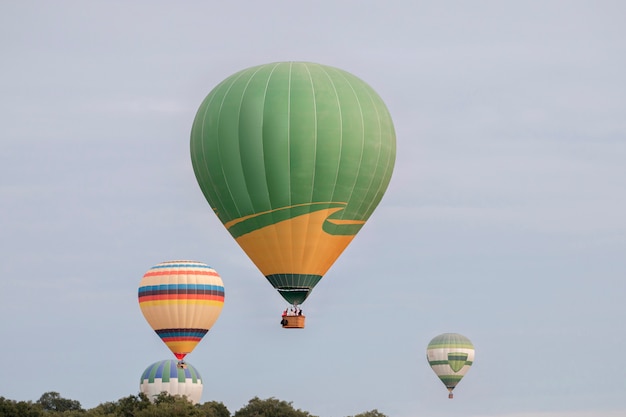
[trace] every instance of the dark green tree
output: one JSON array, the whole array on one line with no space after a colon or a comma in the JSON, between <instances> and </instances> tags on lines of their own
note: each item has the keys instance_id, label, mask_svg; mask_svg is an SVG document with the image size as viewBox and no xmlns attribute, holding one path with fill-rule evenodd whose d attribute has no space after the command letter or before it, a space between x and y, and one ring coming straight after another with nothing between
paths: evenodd
<instances>
[{"instance_id":1,"label":"dark green tree","mask_svg":"<svg viewBox=\"0 0 626 417\"><path fill-rule=\"evenodd\" d=\"M156 397L153 404L146 408L136 413L134 417L201 417L200 410L195 407L192 403L182 396L172 396L167 393L163 392Z\"/></svg>"},{"instance_id":2,"label":"dark green tree","mask_svg":"<svg viewBox=\"0 0 626 417\"><path fill-rule=\"evenodd\" d=\"M83 411L83 410L79 401L68 399L62 398L58 392L46 392L41 396L37 402L42 408L45 411L54 411L58 412L73 411Z\"/></svg>"},{"instance_id":3,"label":"dark green tree","mask_svg":"<svg viewBox=\"0 0 626 417\"><path fill-rule=\"evenodd\" d=\"M116 417L135 417L138 412L151 406L151 403L145 394L141 393L138 395L132 395L122 398L115 402L107 402L100 404L89 412L92 414L97 416Z\"/></svg>"},{"instance_id":4,"label":"dark green tree","mask_svg":"<svg viewBox=\"0 0 626 417\"><path fill-rule=\"evenodd\" d=\"M44 415L44 413L40 405L34 404L30 401L16 401L7 399L3 397L0 397L0 416L5 417L40 417Z\"/></svg>"},{"instance_id":5,"label":"dark green tree","mask_svg":"<svg viewBox=\"0 0 626 417\"><path fill-rule=\"evenodd\" d=\"M234 417L314 417L310 413L293 407L291 402L282 401L272 397L264 400L255 397L249 401L248 404L236 412L235 412Z\"/></svg>"},{"instance_id":6,"label":"dark green tree","mask_svg":"<svg viewBox=\"0 0 626 417\"><path fill-rule=\"evenodd\" d=\"M231 417L231 413L228 409L222 402L211 401L196 405L196 407L200 412L201 417Z\"/></svg>"},{"instance_id":7,"label":"dark green tree","mask_svg":"<svg viewBox=\"0 0 626 417\"><path fill-rule=\"evenodd\" d=\"M113 402L106 402L98 405L92 409L88 410L88 416L111 417L118 417L117 411L118 407L117 403Z\"/></svg>"}]
</instances>

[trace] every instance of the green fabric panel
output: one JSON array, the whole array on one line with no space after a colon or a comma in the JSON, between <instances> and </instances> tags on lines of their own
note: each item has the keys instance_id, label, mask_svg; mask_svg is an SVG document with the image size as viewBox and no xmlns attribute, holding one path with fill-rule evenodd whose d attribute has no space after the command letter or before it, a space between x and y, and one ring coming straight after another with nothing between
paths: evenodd
<instances>
[{"instance_id":1,"label":"green fabric panel","mask_svg":"<svg viewBox=\"0 0 626 417\"><path fill-rule=\"evenodd\" d=\"M148 379L149 383L154 383L156 373L160 364L161 363L155 363L152 367L149 374L149 378Z\"/></svg>"},{"instance_id":2,"label":"green fabric panel","mask_svg":"<svg viewBox=\"0 0 626 417\"><path fill-rule=\"evenodd\" d=\"M267 86L267 80L273 70L273 66L264 66L255 71L249 73L250 79L246 78L247 87L241 105L241 111L239 115L239 134L238 139L242 150L240 154L241 164L246 185L245 190L251 200L252 212L261 212L270 210L272 206L269 195L266 174L266 163L264 159L264 143L263 128L266 109L264 95L260 92L264 92Z\"/></svg>"},{"instance_id":3,"label":"green fabric panel","mask_svg":"<svg viewBox=\"0 0 626 417\"><path fill-rule=\"evenodd\" d=\"M245 89L247 85L245 82L234 82L230 87L221 104L219 116L217 138L217 154L208 161L211 165L219 168L211 171L213 175L222 176L223 185L220 196L227 214L229 218L236 217L253 210L253 205L247 191L242 161L240 155L246 152L247 143L242 143L235 138L240 137L239 126L240 109Z\"/></svg>"},{"instance_id":4,"label":"green fabric panel","mask_svg":"<svg viewBox=\"0 0 626 417\"><path fill-rule=\"evenodd\" d=\"M192 379L193 384L194 383L198 383L198 380L202 378L200 376L199 374L193 366L188 365L188 369Z\"/></svg>"},{"instance_id":5,"label":"green fabric panel","mask_svg":"<svg viewBox=\"0 0 626 417\"><path fill-rule=\"evenodd\" d=\"M340 159L337 173L337 177L333 193L332 201L349 201L353 190L353 186L356 181L363 152L363 123L361 110L352 85L348 80L336 71L329 71L340 104L341 126L341 146L339 154Z\"/></svg>"},{"instance_id":6,"label":"green fabric panel","mask_svg":"<svg viewBox=\"0 0 626 417\"><path fill-rule=\"evenodd\" d=\"M285 207L291 205L290 192L289 136L289 120L288 116L290 111L289 92L289 67L284 65L277 65L268 81L264 102L262 131L263 141L263 154L268 192L272 208ZM241 141L247 138L240 138Z\"/></svg>"},{"instance_id":7,"label":"green fabric panel","mask_svg":"<svg viewBox=\"0 0 626 417\"><path fill-rule=\"evenodd\" d=\"M331 82L330 68L318 66L310 66L309 68L312 78L312 86L315 97L315 145L316 149L314 156L315 169L314 186L312 197L312 201L324 202L332 200L333 193L335 188L340 161L341 140L341 109L336 92Z\"/></svg>"},{"instance_id":8,"label":"green fabric panel","mask_svg":"<svg viewBox=\"0 0 626 417\"><path fill-rule=\"evenodd\" d=\"M468 355L467 353L449 353L448 356L449 365L451 369L455 372L458 372L465 366Z\"/></svg>"},{"instance_id":9,"label":"green fabric panel","mask_svg":"<svg viewBox=\"0 0 626 417\"><path fill-rule=\"evenodd\" d=\"M463 377L462 375L443 375L439 376L440 379L444 384L447 388L452 388L456 387L456 386Z\"/></svg>"},{"instance_id":10,"label":"green fabric panel","mask_svg":"<svg viewBox=\"0 0 626 417\"><path fill-rule=\"evenodd\" d=\"M440 348L453 349L474 349L474 346L472 344L464 343L451 343L446 342L442 343L434 344L429 344L428 349L436 349Z\"/></svg>"},{"instance_id":11,"label":"green fabric panel","mask_svg":"<svg viewBox=\"0 0 626 417\"><path fill-rule=\"evenodd\" d=\"M363 141L371 145L365 147L360 164L359 171L352 202L343 215L347 218L357 217L361 212L365 219L369 217L382 198L383 193L390 179L391 173L395 158L395 142L389 143L383 138L395 135L393 124L385 106L379 96L373 95L369 89L357 89L356 93L362 109L365 136Z\"/></svg>"},{"instance_id":12,"label":"green fabric panel","mask_svg":"<svg viewBox=\"0 0 626 417\"><path fill-rule=\"evenodd\" d=\"M322 227L325 232L333 235L345 235L352 236L359 232L363 225L364 224L333 224L329 222L325 222ZM337 216L331 216L332 218Z\"/></svg>"},{"instance_id":13,"label":"green fabric panel","mask_svg":"<svg viewBox=\"0 0 626 417\"><path fill-rule=\"evenodd\" d=\"M171 368L172 364L171 361L163 361L164 365L163 364L163 369L161 379L162 382L169 382L170 380Z\"/></svg>"},{"instance_id":14,"label":"green fabric panel","mask_svg":"<svg viewBox=\"0 0 626 417\"><path fill-rule=\"evenodd\" d=\"M434 361L429 361L429 365L431 366L438 365L448 365L450 361L446 360L432 360ZM465 363L465 365L471 366L473 363L473 361L469 361L467 360L463 363Z\"/></svg>"},{"instance_id":15,"label":"green fabric panel","mask_svg":"<svg viewBox=\"0 0 626 417\"><path fill-rule=\"evenodd\" d=\"M272 286L277 289L279 293L288 303L297 305L302 304L309 295L315 285L320 281L322 277L318 275L290 274L274 274L274 275L265 276Z\"/></svg>"},{"instance_id":16,"label":"green fabric panel","mask_svg":"<svg viewBox=\"0 0 626 417\"><path fill-rule=\"evenodd\" d=\"M474 349L473 345L469 339L462 335L454 333L446 333L438 336L432 339L427 348L428 349L446 348L451 349Z\"/></svg>"},{"instance_id":17,"label":"green fabric panel","mask_svg":"<svg viewBox=\"0 0 626 417\"><path fill-rule=\"evenodd\" d=\"M289 151L290 179L291 184L290 197L292 202L313 202L313 192L315 172L317 129L317 114L315 106L315 98L311 76L307 66L293 64L290 82L291 87L289 93L290 107L299 111L289 111L289 140L290 144Z\"/></svg>"},{"instance_id":18,"label":"green fabric panel","mask_svg":"<svg viewBox=\"0 0 626 417\"><path fill-rule=\"evenodd\" d=\"M299 305L303 303L308 297L313 289L300 290L296 290L292 289L288 290L282 289L278 289L279 294L282 296L284 300L293 305Z\"/></svg>"},{"instance_id":19,"label":"green fabric panel","mask_svg":"<svg viewBox=\"0 0 626 417\"><path fill-rule=\"evenodd\" d=\"M232 77L219 84L205 99L201 105L192 126L191 137L191 155L194 172L203 193L222 222L229 220L235 211L235 204L228 188L228 182L221 168L223 158L225 158L224 152L220 147L220 143L217 139L224 130L224 117L221 117L224 101L237 77ZM215 138L212 140L193 140L193 138L201 138L203 137ZM215 187L210 186L211 184L220 185Z\"/></svg>"},{"instance_id":20,"label":"green fabric panel","mask_svg":"<svg viewBox=\"0 0 626 417\"><path fill-rule=\"evenodd\" d=\"M271 284L277 289L284 288L284 289L305 288L311 288L317 284L321 278L319 275L291 274L275 274L273 275L269 275L266 277Z\"/></svg>"}]
</instances>

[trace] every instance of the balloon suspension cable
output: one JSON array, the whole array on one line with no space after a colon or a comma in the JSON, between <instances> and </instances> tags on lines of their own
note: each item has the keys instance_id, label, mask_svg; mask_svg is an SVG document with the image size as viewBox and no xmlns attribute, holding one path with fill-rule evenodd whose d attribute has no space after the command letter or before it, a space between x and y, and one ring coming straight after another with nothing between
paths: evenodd
<instances>
[{"instance_id":1,"label":"balloon suspension cable","mask_svg":"<svg viewBox=\"0 0 626 417\"><path fill-rule=\"evenodd\" d=\"M298 304L297 303L293 303L294 313L295 315L300 316L302 315L302 311Z\"/></svg>"}]
</instances>

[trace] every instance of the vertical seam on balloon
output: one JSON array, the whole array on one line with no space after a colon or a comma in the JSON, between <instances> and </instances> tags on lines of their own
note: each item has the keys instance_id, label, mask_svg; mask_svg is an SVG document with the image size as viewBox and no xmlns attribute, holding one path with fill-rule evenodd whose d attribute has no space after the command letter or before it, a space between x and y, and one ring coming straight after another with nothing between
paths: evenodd
<instances>
[{"instance_id":1,"label":"vertical seam on balloon","mask_svg":"<svg viewBox=\"0 0 626 417\"><path fill-rule=\"evenodd\" d=\"M313 171L311 187L311 192L309 202L313 202L313 198L315 185L316 172L317 160L318 138L318 123L317 104L315 92L315 87L312 76L310 70L308 66L306 66L307 74L308 72L311 87L313 104L312 102L313 109L314 125L314 150L313 167Z\"/></svg>"},{"instance_id":2,"label":"vertical seam on balloon","mask_svg":"<svg viewBox=\"0 0 626 417\"><path fill-rule=\"evenodd\" d=\"M340 127L339 132L339 153L337 166L335 174L334 182L336 185L338 179L342 156L343 144L343 116L341 104L337 90L334 82L331 76L330 76L323 65L319 67L328 79L335 93L335 97L337 105L338 110L339 124ZM331 195L330 201L334 203L335 195L336 186Z\"/></svg>"},{"instance_id":3,"label":"vertical seam on balloon","mask_svg":"<svg viewBox=\"0 0 626 417\"><path fill-rule=\"evenodd\" d=\"M309 204L313 202L316 173L318 141L317 111L317 107L314 81L309 67L310 63L304 66L309 77L309 82L311 90L312 101L313 127L314 125L313 140L313 158L312 175L310 187L310 196L308 200ZM302 244L302 252L301 259L304 261L308 261L306 254L306 245ZM310 221L306 223L306 229L304 232L304 236L309 236ZM318 242L315 249L317 250ZM310 215L308 219L311 219Z\"/></svg>"},{"instance_id":4,"label":"vertical seam on balloon","mask_svg":"<svg viewBox=\"0 0 626 417\"><path fill-rule=\"evenodd\" d=\"M385 169L386 174L388 171L389 175L388 180L380 184L379 192L384 191L388 186L391 180L393 173L393 167L395 163L396 145L395 130L392 117L385 105L383 108L389 121L389 125L387 127L387 133L391 139L390 147L387 153L387 161ZM382 101L382 98L377 98ZM382 145L381 147L381 153L382 151ZM381 197L382 200L382 194Z\"/></svg>"},{"instance_id":5,"label":"vertical seam on balloon","mask_svg":"<svg viewBox=\"0 0 626 417\"><path fill-rule=\"evenodd\" d=\"M343 73L338 71L339 74L350 88L353 94L359 109L360 116L361 122L361 150L360 159L356 173L354 177L354 180L351 186L351 189L347 197L346 202L351 201L359 176L361 168L361 164L363 159L365 144L365 130L363 110L359 97L354 87L348 78ZM342 218L344 215L342 212ZM373 174L371 177L373 178Z\"/></svg>"},{"instance_id":6,"label":"vertical seam on balloon","mask_svg":"<svg viewBox=\"0 0 626 417\"><path fill-rule=\"evenodd\" d=\"M252 68L254 71L247 79L241 95L237 117L237 140L239 159L238 157L239 167L241 168L243 184L246 190L248 191L246 196L248 200L247 202L251 209L251 213L256 213L257 209L254 204L254 201L251 196L249 184L245 173L244 164L242 157L243 156L242 147L242 138L240 133L241 115L245 95L252 81L259 72L265 66L257 66L259 67ZM241 210L236 204L236 200L232 199L237 209L238 217L242 217L243 215ZM252 221L256 221L254 218Z\"/></svg>"},{"instance_id":7,"label":"vertical seam on balloon","mask_svg":"<svg viewBox=\"0 0 626 417\"><path fill-rule=\"evenodd\" d=\"M366 208L363 212L366 217L362 220L366 220L373 211L372 207L376 207L378 203L378 197L381 193L381 188L383 191L386 185L383 176L381 181L378 182L378 188L374 194L373 198L365 198L359 203L359 207L357 212L361 212L361 208L366 204ZM376 172L379 168L379 164L382 152L382 132L381 119L378 107L375 104L372 93L369 89L365 89L365 91L375 112L377 117L376 120L378 127L378 152L374 169ZM363 195L368 196L374 184L374 180L376 177L373 172L370 176L370 181L368 185L366 193ZM383 172L387 174L387 168L386 166Z\"/></svg>"},{"instance_id":8,"label":"vertical seam on balloon","mask_svg":"<svg viewBox=\"0 0 626 417\"><path fill-rule=\"evenodd\" d=\"M288 176L287 174L288 205L292 207L292 165L291 126L291 112L292 80L292 75L294 63L289 61L288 66L287 93L287 125L286 132L287 156L287 166ZM286 265L293 265L294 258L293 247L282 256L284 263L286 260ZM294 242L294 231L292 222L287 222L286 225L289 229L290 242ZM284 271L287 272L294 272L292 271Z\"/></svg>"},{"instance_id":9,"label":"vertical seam on balloon","mask_svg":"<svg viewBox=\"0 0 626 417\"><path fill-rule=\"evenodd\" d=\"M320 120L318 116L318 103L316 97L315 84L313 78L309 70L309 75L311 78L311 90L313 94L313 106L315 117L315 160L313 166L313 183L311 189L311 202L313 202L313 196L315 192L315 184L317 176L317 160L319 156L319 152L322 152L322 159L324 150L319 145L319 135L318 124ZM310 64L314 66L325 75L329 83L334 86L330 77L326 71L326 69L323 65L315 64ZM322 243L322 239L315 239L315 246L313 249L314 253L317 254ZM337 106L341 113L341 107L339 102L337 99ZM338 159L337 164L337 171L339 168L340 162ZM331 194L330 198L331 202L333 197ZM323 230L319 233L324 233Z\"/></svg>"},{"instance_id":10,"label":"vertical seam on balloon","mask_svg":"<svg viewBox=\"0 0 626 417\"><path fill-rule=\"evenodd\" d=\"M257 209L255 206L254 201L251 197L250 188L247 178L241 151L242 147L241 138L241 118L243 105L245 101L244 98L249 87L255 77L264 66L256 66L245 70L248 75L245 85L241 94L237 116L237 134L235 138L239 150L238 155L239 169L241 167L243 186L248 192L239 194L247 198L247 204L250 208L250 213L246 212L246 214L256 213ZM231 193L231 199L237 212L237 217L230 216L229 220L244 216L241 209L237 204ZM249 220L256 223L256 219L253 218ZM244 76L238 77L233 84ZM261 150L261 161L263 157L262 150Z\"/></svg>"},{"instance_id":11,"label":"vertical seam on balloon","mask_svg":"<svg viewBox=\"0 0 626 417\"><path fill-rule=\"evenodd\" d=\"M264 110L270 81L276 70L280 65L280 63L275 63L267 77L264 93L263 100ZM265 174L266 178L266 182L267 188L268 198L270 205L270 211L275 209L270 193L269 186L269 181L267 181L267 168L268 168L264 154L263 161L263 170ZM272 227L270 229L274 236L274 243L279 241L279 236L278 236L276 228ZM262 135L263 144L262 148L265 149L265 136L263 133L263 127L262 129ZM270 215L272 219L272 224L275 224L275 214L273 211ZM263 121L265 118L265 110L263 111ZM281 259L283 255L281 252Z\"/></svg>"},{"instance_id":12,"label":"vertical seam on balloon","mask_svg":"<svg viewBox=\"0 0 626 417\"><path fill-rule=\"evenodd\" d=\"M292 198L291 191L292 193L291 180L292 171L291 156L291 103L292 77L293 63L289 62L288 82L287 95L287 139L286 141L287 145L287 149L288 159L287 157L288 171L289 175L287 176L288 186L288 205L291 206L292 204Z\"/></svg>"},{"instance_id":13,"label":"vertical seam on balloon","mask_svg":"<svg viewBox=\"0 0 626 417\"><path fill-rule=\"evenodd\" d=\"M209 109L215 97L216 96L210 93L210 98L205 107L202 116L200 127L200 138L199 143L201 151L196 163L199 167L198 171L201 171L199 166L202 166L207 177L212 185L211 189L216 190L215 184L211 175L207 162L205 150L205 142L204 138L205 126L206 119L209 112ZM224 207L218 192L215 192L215 196L222 208ZM196 152L192 153L192 158L194 157L195 153ZM200 187L203 193L205 191ZM211 190L208 191L210 195ZM210 207L212 205L209 203ZM219 116L218 121L219 123ZM192 134L193 136L193 129Z\"/></svg>"},{"instance_id":14,"label":"vertical seam on balloon","mask_svg":"<svg viewBox=\"0 0 626 417\"><path fill-rule=\"evenodd\" d=\"M242 146L241 140L240 129L241 114L245 95L249 86L251 81L261 68L257 67L252 74L253 75L248 76L240 96L239 104L237 112L237 133L236 133L238 153L239 157L237 159L239 163L239 168L241 168L243 184L247 190L248 187L243 167L242 154L241 150ZM229 186L229 192L237 213L238 218L243 216L241 209L237 203L237 199L234 198ZM253 203L248 192L248 203L254 212L254 209Z\"/></svg>"},{"instance_id":15,"label":"vertical seam on balloon","mask_svg":"<svg viewBox=\"0 0 626 417\"><path fill-rule=\"evenodd\" d=\"M216 120L216 131L217 136L216 145L216 152L219 160L221 157L220 137L219 133L221 122L221 115L224 103L230 91L237 80L242 77L245 71L241 71L234 79L232 79L223 96L219 107L219 111ZM227 176L225 174L223 164L220 167L226 188L230 197L230 199L239 214L239 211L229 185ZM205 159L205 167L214 189L217 189L211 177L210 172ZM225 205L219 193L216 193L216 197L220 204L222 209L225 209ZM203 129L204 127L204 119L208 113L208 105L205 111L205 115L203 118ZM204 139L202 142L202 153L204 156ZM201 136L204 137L204 129Z\"/></svg>"},{"instance_id":16,"label":"vertical seam on balloon","mask_svg":"<svg viewBox=\"0 0 626 417\"><path fill-rule=\"evenodd\" d=\"M339 177L339 171L341 166L343 146L343 113L341 103L337 89L332 77L328 73L326 70L327 68L332 69L329 67L320 66L320 68L325 75L328 79L335 93L335 97L338 110L339 124L339 152L336 171L335 176L333 183L337 184L337 181ZM335 192L337 189L336 185L331 195L330 201L333 202L335 201ZM340 215L343 216L343 211ZM332 68L333 71L337 69Z\"/></svg>"}]
</instances>

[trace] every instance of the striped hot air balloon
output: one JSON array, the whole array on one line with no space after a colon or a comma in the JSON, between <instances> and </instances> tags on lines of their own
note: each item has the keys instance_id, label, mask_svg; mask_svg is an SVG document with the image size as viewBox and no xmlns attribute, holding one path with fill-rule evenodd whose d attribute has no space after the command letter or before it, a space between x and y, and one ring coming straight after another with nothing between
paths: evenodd
<instances>
[{"instance_id":1,"label":"striped hot air balloon","mask_svg":"<svg viewBox=\"0 0 626 417\"><path fill-rule=\"evenodd\" d=\"M380 202L391 178L396 154L395 130L389 112L379 95L366 83L352 74L333 67L307 62L277 62L245 69L227 78L211 91L200 106L193 123L191 135L191 154L194 171L202 192L220 220L265 277L287 302L294 305L301 304L363 226Z\"/></svg>"},{"instance_id":2,"label":"striped hot air balloon","mask_svg":"<svg viewBox=\"0 0 626 417\"><path fill-rule=\"evenodd\" d=\"M203 389L202 379L199 373L191 364L187 363L183 365L174 360L163 360L154 363L145 369L142 375L140 383L140 392L144 393L151 401L163 392L173 395L186 396L188 400L195 404L199 403Z\"/></svg>"},{"instance_id":3,"label":"striped hot air balloon","mask_svg":"<svg viewBox=\"0 0 626 417\"><path fill-rule=\"evenodd\" d=\"M453 398L452 392L459 382L465 375L473 364L475 351L474 347L469 339L462 335L455 333L444 333L433 338L428 345L427 350L427 359L431 367L435 373L447 388L449 392L449 398Z\"/></svg>"},{"instance_id":4,"label":"striped hot air balloon","mask_svg":"<svg viewBox=\"0 0 626 417\"><path fill-rule=\"evenodd\" d=\"M138 294L139 305L144 316L152 328L179 360L192 351L214 324L220 315L224 301L224 289L222 280L217 272L212 268L204 263L192 261L169 261L155 265L146 272L139 285Z\"/></svg>"}]
</instances>

